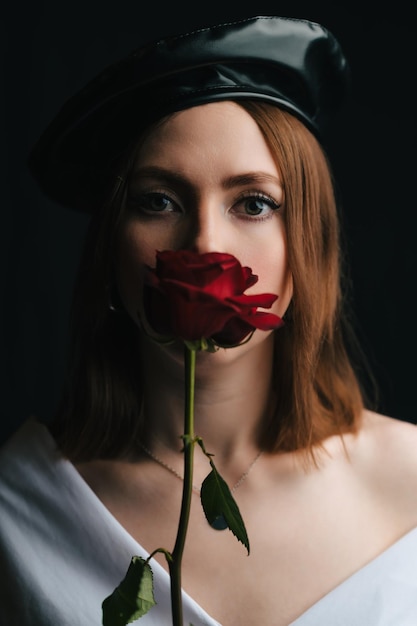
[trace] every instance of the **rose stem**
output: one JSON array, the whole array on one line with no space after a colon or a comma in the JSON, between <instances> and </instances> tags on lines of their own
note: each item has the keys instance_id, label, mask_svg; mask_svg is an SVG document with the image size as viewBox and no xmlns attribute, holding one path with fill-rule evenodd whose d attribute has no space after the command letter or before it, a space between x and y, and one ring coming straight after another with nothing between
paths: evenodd
<instances>
[{"instance_id":1,"label":"rose stem","mask_svg":"<svg viewBox=\"0 0 417 626\"><path fill-rule=\"evenodd\" d=\"M195 377L196 350L184 345L185 383L184 435L184 477L181 510L176 540L172 555L172 560L168 561L170 575L171 593L171 603L173 622L173 626L183 626L181 587L181 565L189 519L192 494L194 439L194 399Z\"/></svg>"}]
</instances>

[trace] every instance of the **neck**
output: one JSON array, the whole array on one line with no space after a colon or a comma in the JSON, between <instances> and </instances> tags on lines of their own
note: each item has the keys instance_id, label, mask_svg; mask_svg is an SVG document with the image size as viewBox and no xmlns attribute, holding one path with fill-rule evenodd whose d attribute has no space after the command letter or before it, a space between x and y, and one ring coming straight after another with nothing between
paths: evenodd
<instances>
[{"instance_id":1,"label":"neck","mask_svg":"<svg viewBox=\"0 0 417 626\"><path fill-rule=\"evenodd\" d=\"M213 451L223 464L228 464L236 456L244 456L246 460L256 453L256 440L259 427L270 406L270 387L273 344L272 336L245 351L239 347L220 351L214 354L197 353L195 401L195 433L203 438L207 450ZM146 396L144 408L146 421L148 425L148 445L159 443L161 454L163 449L180 450L184 415L184 372L182 351L170 351L160 346L149 346L146 356Z\"/></svg>"}]
</instances>

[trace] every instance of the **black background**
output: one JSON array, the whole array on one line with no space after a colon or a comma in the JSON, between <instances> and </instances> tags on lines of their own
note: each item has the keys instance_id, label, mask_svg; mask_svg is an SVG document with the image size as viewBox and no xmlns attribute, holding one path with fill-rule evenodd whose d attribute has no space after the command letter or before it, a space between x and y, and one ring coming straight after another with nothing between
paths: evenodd
<instances>
[{"instance_id":1,"label":"black background","mask_svg":"<svg viewBox=\"0 0 417 626\"><path fill-rule=\"evenodd\" d=\"M105 66L149 39L212 23L256 14L301 17L321 22L339 38L353 71L353 95L330 138L328 148L342 200L353 287L353 302L358 331L381 388L381 412L415 423L416 354L415 292L417 261L416 246L416 122L414 86L416 75L416 41L414 20L396 3L388 14L363 3L359 9L352 4L299 2L245 3L232 10L227 2L191 4L129 1L107 2L25 1L9 6L0 17L1 110L0 172L2 176L0 246L1 293L0 322L1 438L5 437L32 413L48 419L54 409L63 377L71 289L88 218L60 207L44 198L26 170L25 160L30 147L65 100Z\"/></svg>"}]
</instances>

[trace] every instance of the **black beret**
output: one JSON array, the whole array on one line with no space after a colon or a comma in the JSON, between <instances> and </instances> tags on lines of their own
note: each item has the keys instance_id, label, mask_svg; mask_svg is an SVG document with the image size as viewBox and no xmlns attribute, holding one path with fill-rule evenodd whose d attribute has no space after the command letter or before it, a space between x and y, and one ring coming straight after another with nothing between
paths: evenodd
<instances>
[{"instance_id":1,"label":"black beret","mask_svg":"<svg viewBox=\"0 0 417 626\"><path fill-rule=\"evenodd\" d=\"M273 16L259 16L209 27L148 43L107 68L65 103L32 150L28 163L30 170L46 195L64 206L91 212L99 204L103 188L114 171L115 164L145 125L169 113L212 101L230 99L255 99L270 102L293 113L320 139L328 119L342 106L349 88L350 76L347 61L336 38L323 26L307 20Z\"/></svg>"}]
</instances>

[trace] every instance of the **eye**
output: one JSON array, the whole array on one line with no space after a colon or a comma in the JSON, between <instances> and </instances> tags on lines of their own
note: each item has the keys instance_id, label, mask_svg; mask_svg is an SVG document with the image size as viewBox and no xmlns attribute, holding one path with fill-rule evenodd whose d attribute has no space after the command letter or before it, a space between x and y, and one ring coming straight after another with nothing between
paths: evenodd
<instances>
[{"instance_id":1,"label":"eye","mask_svg":"<svg viewBox=\"0 0 417 626\"><path fill-rule=\"evenodd\" d=\"M253 193L247 194L236 202L232 209L233 213L247 219L255 219L262 220L271 217L276 210L280 208L281 204L274 200L273 198L262 193L256 192L258 193Z\"/></svg>"},{"instance_id":2,"label":"eye","mask_svg":"<svg viewBox=\"0 0 417 626\"><path fill-rule=\"evenodd\" d=\"M141 193L129 195L128 200L129 208L149 216L158 214L179 212L180 209L177 203L165 193L157 192L148 192L144 193Z\"/></svg>"}]
</instances>

